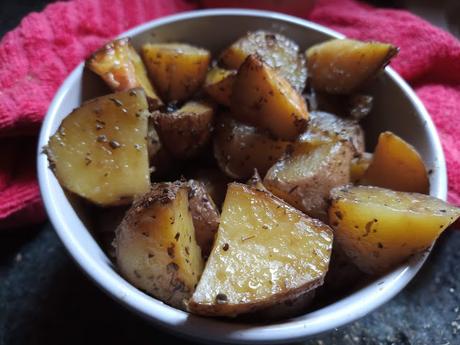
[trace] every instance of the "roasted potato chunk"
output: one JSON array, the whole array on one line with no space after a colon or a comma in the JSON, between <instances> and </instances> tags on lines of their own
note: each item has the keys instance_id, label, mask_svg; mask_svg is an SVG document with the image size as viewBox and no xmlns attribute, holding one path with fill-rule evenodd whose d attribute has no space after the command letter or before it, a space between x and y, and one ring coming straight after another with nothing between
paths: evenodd
<instances>
[{"instance_id":1,"label":"roasted potato chunk","mask_svg":"<svg viewBox=\"0 0 460 345\"><path fill-rule=\"evenodd\" d=\"M231 97L233 86L234 81L236 76L236 71L232 70L227 70L216 67L213 67L207 74L206 79L204 85L204 89L207 94L217 103L225 106L230 107L231 101Z\"/></svg>"},{"instance_id":2,"label":"roasted potato chunk","mask_svg":"<svg viewBox=\"0 0 460 345\"><path fill-rule=\"evenodd\" d=\"M357 183L364 175L370 164L372 160L373 155L370 153L364 152L364 153L359 156L360 157L353 158L350 168L350 179L352 183Z\"/></svg>"},{"instance_id":3,"label":"roasted potato chunk","mask_svg":"<svg viewBox=\"0 0 460 345\"><path fill-rule=\"evenodd\" d=\"M249 55L238 71L233 87L231 102L232 116L241 121L268 130L279 139L288 140L295 140L307 127L309 116L305 101L291 86L288 82L273 69L264 63L255 55Z\"/></svg>"},{"instance_id":4,"label":"roasted potato chunk","mask_svg":"<svg viewBox=\"0 0 460 345\"><path fill-rule=\"evenodd\" d=\"M216 124L213 143L214 145L214 155L221 170L230 177L240 179L246 179L251 176L255 168L263 174L282 156L288 144L286 141L276 140L264 131L251 126L246 125L233 119L229 114L225 113L220 116Z\"/></svg>"},{"instance_id":5,"label":"roasted potato chunk","mask_svg":"<svg viewBox=\"0 0 460 345\"><path fill-rule=\"evenodd\" d=\"M350 165L353 154L353 151L348 143L339 141L315 145L307 143L299 143L270 169L267 173L264 179L264 184L266 188L274 194L308 215L323 220L327 220L327 210L329 193L332 188L349 183L350 179Z\"/></svg>"},{"instance_id":6,"label":"roasted potato chunk","mask_svg":"<svg viewBox=\"0 0 460 345\"><path fill-rule=\"evenodd\" d=\"M208 257L213 245L215 235L218 229L220 218L220 214L218 209L206 189L204 183L194 180L190 180L186 183L189 187L189 204L195 230L195 234L196 240L201 249L201 252L204 258Z\"/></svg>"},{"instance_id":7,"label":"roasted potato chunk","mask_svg":"<svg viewBox=\"0 0 460 345\"><path fill-rule=\"evenodd\" d=\"M191 158L200 152L203 147L207 144L210 139L214 116L214 109L210 104L202 101L189 101L176 111L169 113L156 112L153 114L155 125L160 137L162 143L165 147L174 157L182 159Z\"/></svg>"},{"instance_id":8,"label":"roasted potato chunk","mask_svg":"<svg viewBox=\"0 0 460 345\"><path fill-rule=\"evenodd\" d=\"M122 38L113 41L107 44L93 54L86 62L86 66L92 71L100 76L113 91L125 91L133 88L142 87L148 97L151 107L156 108L163 104L148 78L146 69L139 55L133 47L129 38Z\"/></svg>"},{"instance_id":9,"label":"roasted potato chunk","mask_svg":"<svg viewBox=\"0 0 460 345\"><path fill-rule=\"evenodd\" d=\"M367 81L373 77L386 66L397 53L399 49L390 44L375 42L365 42L349 39L333 39L310 47L306 52L307 60L307 66L311 83L314 89L333 94L349 94L357 90Z\"/></svg>"},{"instance_id":10,"label":"roasted potato chunk","mask_svg":"<svg viewBox=\"0 0 460 345\"><path fill-rule=\"evenodd\" d=\"M142 46L142 56L147 67L150 77L162 98L165 102L178 101L185 101L191 97L202 85L206 77L206 73L210 62L210 54L207 50L186 44L174 43L157 43L155 44L146 44Z\"/></svg>"},{"instance_id":11,"label":"roasted potato chunk","mask_svg":"<svg viewBox=\"0 0 460 345\"><path fill-rule=\"evenodd\" d=\"M269 66L274 69L290 83L297 92L301 93L305 87L307 72L305 58L299 52L299 47L295 42L280 34L263 31L251 32L234 43L223 52L220 57L220 63L227 68L234 69L238 69L249 55L256 54Z\"/></svg>"},{"instance_id":12,"label":"roasted potato chunk","mask_svg":"<svg viewBox=\"0 0 460 345\"><path fill-rule=\"evenodd\" d=\"M427 194L429 191L429 180L427 170L421 157L413 146L391 132L385 132L380 134L377 146L376 146L373 157L370 164L360 182L361 184L378 186L398 191L423 193Z\"/></svg>"},{"instance_id":13,"label":"roasted potato chunk","mask_svg":"<svg viewBox=\"0 0 460 345\"><path fill-rule=\"evenodd\" d=\"M343 118L337 116L326 112L318 111L312 111L310 114L310 122L307 131L299 137L299 141L312 142L325 141L330 141L345 140L351 143L357 154L364 152L365 146L364 132L360 125L354 120Z\"/></svg>"},{"instance_id":14,"label":"roasted potato chunk","mask_svg":"<svg viewBox=\"0 0 460 345\"><path fill-rule=\"evenodd\" d=\"M148 126L148 106L145 94L142 89L134 89L97 98L85 103L80 107L71 112L62 122L57 132L50 138L46 152L52 169L61 185L68 190L94 203L104 206L130 203L135 196L147 192L150 188L148 155L146 138Z\"/></svg>"},{"instance_id":15,"label":"roasted potato chunk","mask_svg":"<svg viewBox=\"0 0 460 345\"><path fill-rule=\"evenodd\" d=\"M363 271L370 274L378 274L383 273L401 263L413 255L428 249L441 233L460 216L460 209L431 196L415 193L397 192L382 188L369 186L343 186L331 191L331 205L329 209L329 223L333 228L338 243L353 263Z\"/></svg>"},{"instance_id":16,"label":"roasted potato chunk","mask_svg":"<svg viewBox=\"0 0 460 345\"><path fill-rule=\"evenodd\" d=\"M153 185L151 191L136 201L127 213L117 230L116 243L117 265L122 275L135 286L143 290L164 302L179 309L185 309L184 301L191 296L203 270L203 261L200 249L196 242L193 221L189 210L188 189L183 183L159 183Z\"/></svg>"},{"instance_id":17,"label":"roasted potato chunk","mask_svg":"<svg viewBox=\"0 0 460 345\"><path fill-rule=\"evenodd\" d=\"M188 305L190 311L197 314L209 316L234 316L264 308L279 302L297 297L321 285L328 266L332 243L332 232L328 226L303 214L269 193L237 183L231 183L228 188L216 241L200 281Z\"/></svg>"}]
</instances>

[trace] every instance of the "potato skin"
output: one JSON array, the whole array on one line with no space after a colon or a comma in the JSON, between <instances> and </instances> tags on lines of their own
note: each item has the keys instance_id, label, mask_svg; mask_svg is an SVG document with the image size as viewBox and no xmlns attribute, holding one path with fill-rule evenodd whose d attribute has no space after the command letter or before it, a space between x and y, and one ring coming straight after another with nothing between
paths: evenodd
<instances>
[{"instance_id":1,"label":"potato skin","mask_svg":"<svg viewBox=\"0 0 460 345\"><path fill-rule=\"evenodd\" d=\"M262 175L282 156L288 144L286 141L278 140L274 139L266 132L251 126L246 125L233 119L227 112L220 115L216 123L213 143L214 155L221 170L230 177L238 179L248 179L253 173L256 168Z\"/></svg>"},{"instance_id":2,"label":"potato skin","mask_svg":"<svg viewBox=\"0 0 460 345\"><path fill-rule=\"evenodd\" d=\"M187 184L189 188L189 194L188 194L190 210L192 217L195 231L195 235L197 243L200 246L203 259L208 257L214 243L214 239L218 229L220 218L220 214L218 209L214 202L207 191L203 183L195 180L188 180Z\"/></svg>"},{"instance_id":3,"label":"potato skin","mask_svg":"<svg viewBox=\"0 0 460 345\"><path fill-rule=\"evenodd\" d=\"M227 70L216 67L213 67L207 74L205 82L203 88L206 93L217 103L225 106L230 107L231 103L231 96L236 75L236 70Z\"/></svg>"},{"instance_id":4,"label":"potato skin","mask_svg":"<svg viewBox=\"0 0 460 345\"><path fill-rule=\"evenodd\" d=\"M299 141L305 142L330 141L345 140L351 143L356 155L361 154L365 149L365 144L364 131L360 125L354 120L339 117L333 114L321 111L312 111L310 114L310 120L308 128L299 138Z\"/></svg>"},{"instance_id":5,"label":"potato skin","mask_svg":"<svg viewBox=\"0 0 460 345\"><path fill-rule=\"evenodd\" d=\"M170 113L155 112L153 115L155 126L159 134L162 143L167 151L171 153L173 157L181 159L187 159L197 155L210 140L214 117L214 110L212 105L203 101L189 101L177 111Z\"/></svg>"},{"instance_id":6,"label":"potato skin","mask_svg":"<svg viewBox=\"0 0 460 345\"><path fill-rule=\"evenodd\" d=\"M206 316L225 316L230 317L262 309L284 301L298 297L320 285L327 270L332 243L332 231L328 226L305 215L269 193L252 188L242 184L233 183L229 185L216 241L200 281L188 305L189 312ZM275 276L271 272L274 266L278 268Z\"/></svg>"},{"instance_id":7,"label":"potato skin","mask_svg":"<svg viewBox=\"0 0 460 345\"><path fill-rule=\"evenodd\" d=\"M148 103L143 89L133 89L100 97L87 102L71 112L62 122L58 130L50 139L46 151L50 166L63 187L95 204L102 206L111 206L131 203L134 197L148 191L150 187L148 158L146 137L148 128Z\"/></svg>"},{"instance_id":8,"label":"potato skin","mask_svg":"<svg viewBox=\"0 0 460 345\"><path fill-rule=\"evenodd\" d=\"M350 94L358 90L370 79L378 74L398 52L398 49L390 44L375 42L365 42L349 39L333 39L310 47L306 52L307 60L307 66L312 86L315 90L322 91L332 94Z\"/></svg>"},{"instance_id":9,"label":"potato skin","mask_svg":"<svg viewBox=\"0 0 460 345\"><path fill-rule=\"evenodd\" d=\"M299 53L299 47L295 42L280 34L276 33L259 30L260 31L250 32L245 36L235 42L222 53L219 59L221 65L231 69L238 69L249 55L254 54L258 55L267 65L274 69L290 83L297 92L301 93L305 87L307 75L305 57Z\"/></svg>"},{"instance_id":10,"label":"potato skin","mask_svg":"<svg viewBox=\"0 0 460 345\"><path fill-rule=\"evenodd\" d=\"M263 184L262 178L260 176L257 170L258 169L254 169L253 175L251 177L247 182L247 185L251 187L255 188L259 190L265 191L269 192Z\"/></svg>"},{"instance_id":11,"label":"potato skin","mask_svg":"<svg viewBox=\"0 0 460 345\"><path fill-rule=\"evenodd\" d=\"M217 168L203 168L197 169L185 176L190 177L198 181L203 184L207 192L211 198L218 207L220 209L224 201L228 183L233 181L219 169Z\"/></svg>"},{"instance_id":12,"label":"potato skin","mask_svg":"<svg viewBox=\"0 0 460 345\"><path fill-rule=\"evenodd\" d=\"M117 266L123 276L134 285L171 306L181 309L185 309L184 301L190 298L198 281L204 266L199 247L196 242L192 217L188 208L188 188L183 182L175 183L160 183L152 185L151 191L135 201L116 231L116 246Z\"/></svg>"},{"instance_id":13,"label":"potato skin","mask_svg":"<svg viewBox=\"0 0 460 345\"><path fill-rule=\"evenodd\" d=\"M288 82L273 69L260 60L256 55L249 55L239 69L234 83L231 101L232 116L241 121L269 131L276 137L283 140L294 140L307 128L309 116L305 101L291 86Z\"/></svg>"},{"instance_id":14,"label":"potato skin","mask_svg":"<svg viewBox=\"0 0 460 345\"><path fill-rule=\"evenodd\" d=\"M339 141L313 145L309 143L297 143L291 151L287 151L286 155L270 168L263 181L265 187L272 193L308 215L323 221L327 220L327 213L329 193L332 188L349 183L350 179L350 165L353 155L353 151L349 143Z\"/></svg>"},{"instance_id":15,"label":"potato skin","mask_svg":"<svg viewBox=\"0 0 460 345\"><path fill-rule=\"evenodd\" d=\"M331 190L331 205L329 209L329 223L333 228L338 244L352 262L364 272L371 274L379 274L384 273L416 254L427 250L444 230L460 216L460 209L433 197L422 194L414 193L397 192L382 188L369 186L343 186Z\"/></svg>"},{"instance_id":16,"label":"potato skin","mask_svg":"<svg viewBox=\"0 0 460 345\"><path fill-rule=\"evenodd\" d=\"M143 45L141 49L143 59L147 68L149 75L162 98L165 102L178 101L186 101L201 87L205 79L210 60L210 52L204 49L185 44L175 43L157 43Z\"/></svg>"},{"instance_id":17,"label":"potato skin","mask_svg":"<svg viewBox=\"0 0 460 345\"><path fill-rule=\"evenodd\" d=\"M429 180L427 170L421 157L414 147L392 132L381 133L370 164L365 173L359 182L360 184L377 186L398 191L422 193L427 194L429 191Z\"/></svg>"},{"instance_id":18,"label":"potato skin","mask_svg":"<svg viewBox=\"0 0 460 345\"><path fill-rule=\"evenodd\" d=\"M139 87L143 88L149 101L151 109L155 109L163 104L148 78L146 69L139 55L133 47L129 38L121 38L108 43L91 55L91 56L86 62L86 66L92 71L100 76L113 91L124 91Z\"/></svg>"}]
</instances>

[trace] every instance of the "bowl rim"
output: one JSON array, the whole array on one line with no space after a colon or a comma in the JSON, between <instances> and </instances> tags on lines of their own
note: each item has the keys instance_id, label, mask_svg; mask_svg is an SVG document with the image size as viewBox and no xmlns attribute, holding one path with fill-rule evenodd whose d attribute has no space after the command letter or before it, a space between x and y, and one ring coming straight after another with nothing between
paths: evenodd
<instances>
[{"instance_id":1,"label":"bowl rim","mask_svg":"<svg viewBox=\"0 0 460 345\"><path fill-rule=\"evenodd\" d=\"M183 336L191 336L202 341L217 341L223 343L276 343L300 340L332 330L345 325L360 318L384 304L402 290L420 269L429 253L427 253L393 271L380 279L384 284L377 290L374 285L368 286L328 306L296 318L284 320L266 325L229 322L196 316L173 308L143 293L124 280L113 268L110 261L101 250L97 254L98 260L78 241L79 233L87 230L76 214L70 220L64 217L62 208L71 208L70 204L62 205L53 190L52 184L54 176L48 167L48 162L42 150L51 135L58 111L70 86L79 80L83 72L84 62L81 62L65 80L56 93L45 117L39 136L37 158L37 170L41 194L50 220L58 236L79 267L106 293L126 307L164 328L177 332ZM188 19L196 19L209 16L244 16L261 17L292 24L323 33L336 38L345 38L342 34L315 23L289 15L268 11L230 8L222 9L197 10L168 16L153 20L122 33L118 37L133 36L158 26ZM431 138L437 157L438 179L434 181L436 192L434 196L445 200L447 196L447 179L445 159L439 138L432 120L423 105L409 85L390 67L386 67L385 72L401 89L408 97L417 113L426 123L426 129ZM101 254L107 265L101 265L100 258ZM372 293L372 298L362 299Z\"/></svg>"}]
</instances>

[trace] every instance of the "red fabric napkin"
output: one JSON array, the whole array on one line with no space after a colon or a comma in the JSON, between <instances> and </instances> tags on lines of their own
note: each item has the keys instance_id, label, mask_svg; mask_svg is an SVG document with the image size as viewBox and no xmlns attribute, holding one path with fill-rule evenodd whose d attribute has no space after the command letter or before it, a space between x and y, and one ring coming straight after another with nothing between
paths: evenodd
<instances>
[{"instance_id":1,"label":"red fabric napkin","mask_svg":"<svg viewBox=\"0 0 460 345\"><path fill-rule=\"evenodd\" d=\"M56 90L71 70L92 51L114 36L136 25L149 20L174 13L206 6L211 2L213 6L226 5L223 0L197 2L181 0L170 1L150 0L75 0L51 4L42 13L32 13L23 19L19 27L5 35L0 44L0 227L11 227L39 222L45 218L35 175L34 145L41 121ZM374 8L354 0L319 0L311 13L307 7L303 10L291 0L281 10L320 23L354 38L379 40L392 43L400 47L400 53L391 65L412 85L432 116L441 137L447 160L449 179L449 201L460 205L460 145L460 134L454 121L460 118L460 42L444 31L405 11ZM241 1L244 7L266 7L262 1L251 2Z\"/></svg>"}]
</instances>

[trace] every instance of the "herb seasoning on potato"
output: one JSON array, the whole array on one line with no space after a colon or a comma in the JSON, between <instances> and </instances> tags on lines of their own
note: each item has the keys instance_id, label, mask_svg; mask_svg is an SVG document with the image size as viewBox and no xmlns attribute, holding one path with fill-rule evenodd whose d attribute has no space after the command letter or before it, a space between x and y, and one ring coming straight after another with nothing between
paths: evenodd
<instances>
[{"instance_id":1,"label":"herb seasoning on potato","mask_svg":"<svg viewBox=\"0 0 460 345\"><path fill-rule=\"evenodd\" d=\"M381 133L374 151L365 144L366 125L359 122L362 118L372 119L374 95L366 88L397 52L398 48L385 43L350 40L332 40L312 46L303 54L296 42L281 34L258 30L237 40L212 59L210 50L185 43L142 43L140 55L127 38L110 42L90 57L85 65L117 92L84 103L66 117L44 150L59 183L72 196L96 205L98 233L104 248L114 260L121 275L133 285L170 306L207 317L240 317L239 322L272 320L300 315L319 296L344 293L364 276L381 275L428 249L442 232L460 217L460 209L428 195L430 188L428 169L416 149L392 132Z\"/></svg>"}]
</instances>

